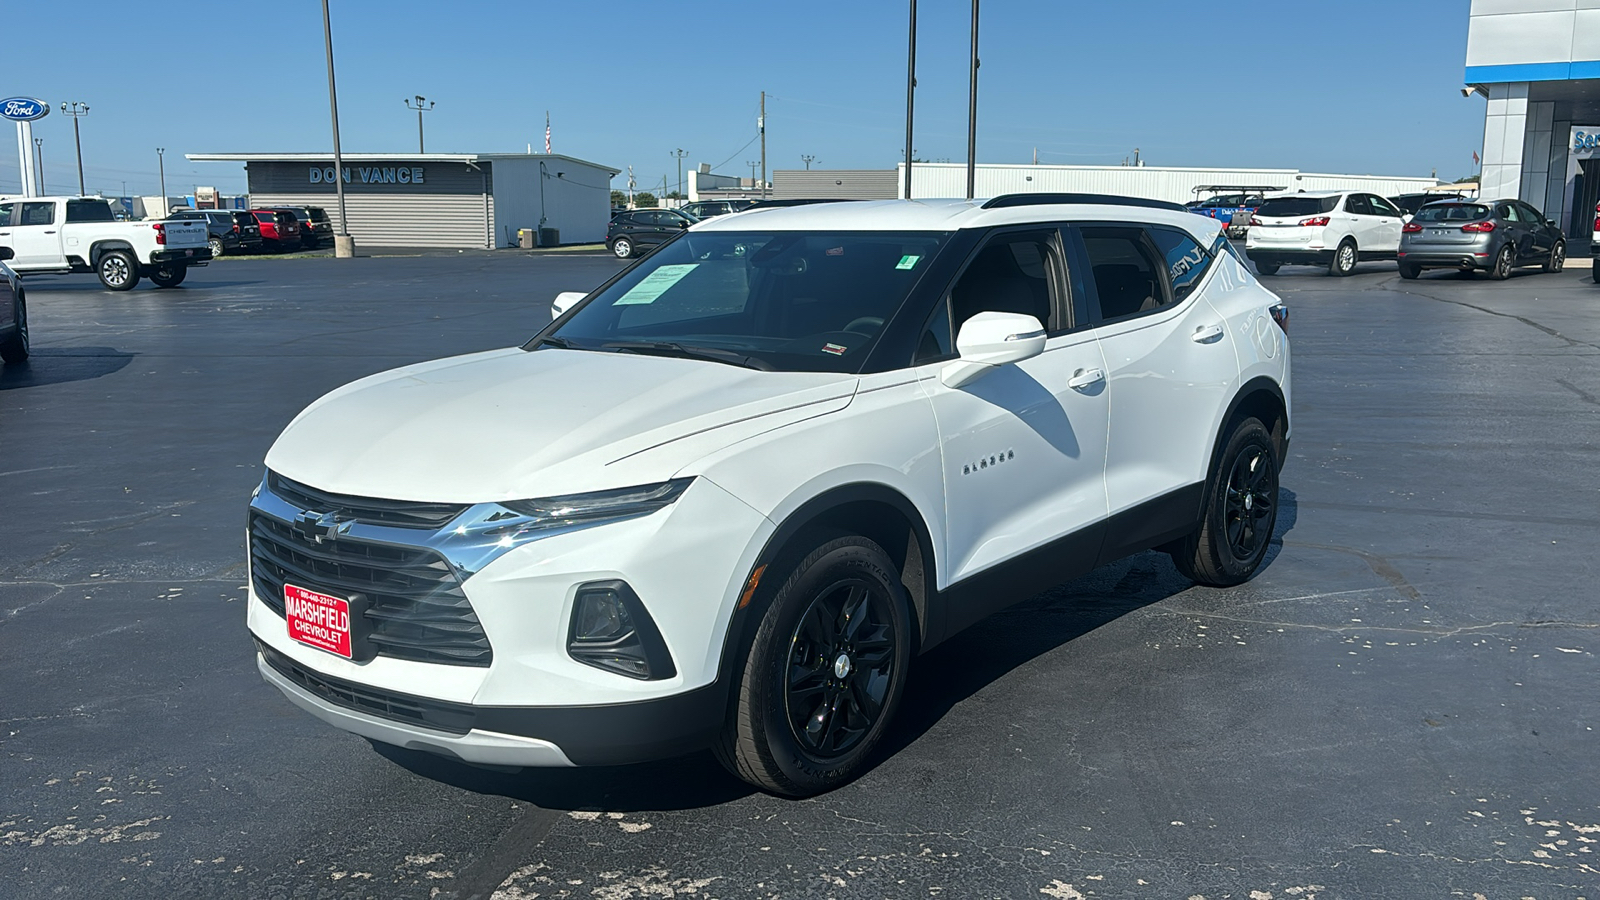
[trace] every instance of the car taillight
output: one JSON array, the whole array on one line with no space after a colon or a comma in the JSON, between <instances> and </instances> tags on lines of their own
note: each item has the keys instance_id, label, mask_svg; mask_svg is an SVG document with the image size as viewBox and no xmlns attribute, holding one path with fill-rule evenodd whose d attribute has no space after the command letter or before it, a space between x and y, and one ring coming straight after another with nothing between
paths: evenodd
<instances>
[{"instance_id":1,"label":"car taillight","mask_svg":"<svg viewBox=\"0 0 1600 900\"><path fill-rule=\"evenodd\" d=\"M1289 327L1289 309L1285 304L1279 303L1270 307L1268 311L1274 321L1287 336Z\"/></svg>"},{"instance_id":2,"label":"car taillight","mask_svg":"<svg viewBox=\"0 0 1600 900\"><path fill-rule=\"evenodd\" d=\"M1402 233L1420 233L1423 229L1421 225L1414 222L1403 225Z\"/></svg>"},{"instance_id":3,"label":"car taillight","mask_svg":"<svg viewBox=\"0 0 1600 900\"><path fill-rule=\"evenodd\" d=\"M1462 232L1479 233L1485 233L1494 231L1496 227L1494 221L1483 221L1465 224L1461 228Z\"/></svg>"},{"instance_id":4,"label":"car taillight","mask_svg":"<svg viewBox=\"0 0 1600 900\"><path fill-rule=\"evenodd\" d=\"M165 225L161 223L156 223L152 226L155 233L155 241L157 245L166 245Z\"/></svg>"},{"instance_id":5,"label":"car taillight","mask_svg":"<svg viewBox=\"0 0 1600 900\"><path fill-rule=\"evenodd\" d=\"M1330 221L1330 217L1324 216L1319 216L1300 220L1297 224L1301 226L1319 227L1328 225Z\"/></svg>"},{"instance_id":6,"label":"car taillight","mask_svg":"<svg viewBox=\"0 0 1600 900\"><path fill-rule=\"evenodd\" d=\"M236 222L232 228L233 233L238 234L240 233L240 227Z\"/></svg>"},{"instance_id":7,"label":"car taillight","mask_svg":"<svg viewBox=\"0 0 1600 900\"><path fill-rule=\"evenodd\" d=\"M1250 227L1255 227L1260 226L1263 224L1258 217L1252 215L1250 218L1248 223Z\"/></svg>"}]
</instances>

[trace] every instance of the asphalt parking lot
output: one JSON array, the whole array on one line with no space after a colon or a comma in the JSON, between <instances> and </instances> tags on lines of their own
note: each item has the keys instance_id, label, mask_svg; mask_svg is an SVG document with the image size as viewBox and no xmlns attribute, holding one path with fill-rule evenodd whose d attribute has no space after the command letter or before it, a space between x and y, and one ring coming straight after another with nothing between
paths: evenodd
<instances>
[{"instance_id":1,"label":"asphalt parking lot","mask_svg":"<svg viewBox=\"0 0 1600 900\"><path fill-rule=\"evenodd\" d=\"M754 793L705 756L625 769L496 773L372 745L305 716L259 679L244 622L244 508L270 441L303 405L342 382L408 362L514 344L540 326L557 291L593 287L621 265L605 257L502 255L220 261L176 289L109 294L90 277L28 279L35 359L0 371L0 872L0 897L807 897L1600 898L1600 664L1600 294L1583 259L1559 276L1527 271L1502 284L1437 272L1402 282L1393 264L1365 263L1347 280L1296 267L1266 281L1292 306L1295 434L1284 478L1278 543L1255 581L1227 592L1189 586L1164 557L1147 553L1058 587L980 625L919 661L896 726L873 771L844 789L801 803Z\"/></svg>"}]
</instances>

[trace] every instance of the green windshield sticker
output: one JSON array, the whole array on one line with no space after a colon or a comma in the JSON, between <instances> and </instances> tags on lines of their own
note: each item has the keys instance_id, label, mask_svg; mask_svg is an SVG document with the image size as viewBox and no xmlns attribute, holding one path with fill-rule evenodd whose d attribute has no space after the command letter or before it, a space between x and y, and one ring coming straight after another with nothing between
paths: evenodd
<instances>
[{"instance_id":1,"label":"green windshield sticker","mask_svg":"<svg viewBox=\"0 0 1600 900\"><path fill-rule=\"evenodd\" d=\"M896 270L908 270L914 268L916 264L920 261L920 255L903 255L896 266Z\"/></svg>"},{"instance_id":2,"label":"green windshield sticker","mask_svg":"<svg viewBox=\"0 0 1600 900\"><path fill-rule=\"evenodd\" d=\"M646 305L652 303L696 268L699 264L672 264L659 267L626 292L623 296L612 305Z\"/></svg>"}]
</instances>

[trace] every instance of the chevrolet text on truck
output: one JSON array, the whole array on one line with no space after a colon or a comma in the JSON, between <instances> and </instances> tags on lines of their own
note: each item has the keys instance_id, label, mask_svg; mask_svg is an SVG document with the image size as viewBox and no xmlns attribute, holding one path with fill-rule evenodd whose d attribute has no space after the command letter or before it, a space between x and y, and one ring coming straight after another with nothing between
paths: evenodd
<instances>
[{"instance_id":1,"label":"chevrolet text on truck","mask_svg":"<svg viewBox=\"0 0 1600 900\"><path fill-rule=\"evenodd\" d=\"M115 291L131 290L146 275L159 287L174 287L184 281L189 267L206 265L212 257L204 221L116 221L110 202L99 198L61 196L0 199L0 246L14 251L8 265L21 275L96 273L105 287Z\"/></svg>"}]
</instances>

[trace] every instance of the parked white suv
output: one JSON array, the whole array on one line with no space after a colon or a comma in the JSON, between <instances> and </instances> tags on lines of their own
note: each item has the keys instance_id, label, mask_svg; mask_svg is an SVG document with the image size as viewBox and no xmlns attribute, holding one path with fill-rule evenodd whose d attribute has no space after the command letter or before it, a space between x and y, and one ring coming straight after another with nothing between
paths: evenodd
<instances>
[{"instance_id":1,"label":"parked white suv","mask_svg":"<svg viewBox=\"0 0 1600 900\"><path fill-rule=\"evenodd\" d=\"M855 776L889 723L913 658L991 612L1116 558L1157 546L1199 583L1227 586L1249 579L1263 559L1276 517L1279 472L1290 435L1287 311L1232 252L1216 221L1165 203L1076 195L1033 195L974 201L862 202L755 210L699 222L574 304L526 345L409 366L354 382L312 403L276 440L248 514L251 584L248 618L262 675L304 710L368 738L482 764L525 766L611 765L713 748L730 770L781 795L811 795Z\"/></svg>"},{"instance_id":2,"label":"parked white suv","mask_svg":"<svg viewBox=\"0 0 1600 900\"><path fill-rule=\"evenodd\" d=\"M1396 259L1405 215L1390 201L1371 193L1353 192L1300 193L1267 198L1251 217L1245 250L1261 275L1274 275L1282 265L1303 264L1326 266L1330 275L1343 276L1351 274L1359 260Z\"/></svg>"}]
</instances>

